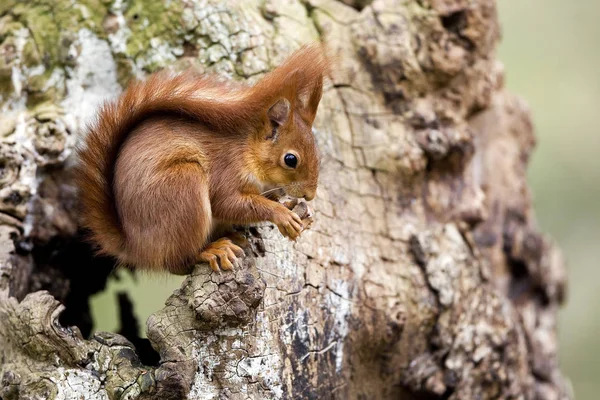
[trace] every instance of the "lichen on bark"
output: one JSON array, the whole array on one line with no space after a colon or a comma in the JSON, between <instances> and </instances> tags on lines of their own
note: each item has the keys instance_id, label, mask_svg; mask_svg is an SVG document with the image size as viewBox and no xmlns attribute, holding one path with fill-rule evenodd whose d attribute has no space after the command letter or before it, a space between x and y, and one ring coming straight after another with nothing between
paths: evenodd
<instances>
[{"instance_id":1,"label":"lichen on bark","mask_svg":"<svg viewBox=\"0 0 600 400\"><path fill-rule=\"evenodd\" d=\"M210 0L160 2L147 0L9 2L0 5L0 321L0 395L3 399L52 398L120 399L153 398L316 398L565 399L573 396L557 365L556 312L565 295L565 275L561 253L536 227L526 179L527 161L535 143L529 112L524 102L503 90L503 66L494 58L499 30L494 0L396 0L352 1L319 0L219 2ZM268 223L245 230L250 242L243 264L234 273L215 274L201 264L147 322L148 338L161 362L143 364L145 349L116 333L91 333L87 296L101 289L112 267L109 260L93 258L91 249L80 241L75 213L76 193L70 177L73 150L99 101L116 96L129 80L162 68L182 69L191 66L232 79L254 81L303 43L324 38L336 64L322 101L314 130L323 158L314 223L296 244L285 241Z\"/></svg>"}]
</instances>

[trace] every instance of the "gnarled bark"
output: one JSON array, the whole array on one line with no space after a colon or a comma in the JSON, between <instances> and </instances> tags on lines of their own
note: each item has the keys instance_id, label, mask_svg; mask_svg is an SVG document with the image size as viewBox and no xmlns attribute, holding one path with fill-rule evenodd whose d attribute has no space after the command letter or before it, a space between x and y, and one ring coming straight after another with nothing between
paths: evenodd
<instances>
[{"instance_id":1,"label":"gnarled bark","mask_svg":"<svg viewBox=\"0 0 600 400\"><path fill-rule=\"evenodd\" d=\"M163 2L148 0L110 1L85 0L21 2L10 0L0 5L0 247L0 396L4 399L96 399L315 398L566 399L572 395L557 366L556 312L564 297L565 277L561 253L536 229L526 177L527 161L535 143L528 109L523 102L503 89L503 71L493 52L500 36L494 0L391 0L357 1L314 0L221 2L210 0ZM215 274L202 264L147 322L148 339L161 361L157 363L148 344L134 336L135 326L123 298L124 333L94 333L86 298L102 289L112 267L111 260L96 258L77 232L76 195L70 175L73 149L100 100L117 95L130 78L164 67L179 69L191 65L235 79L253 80L272 68L301 43L325 38L338 66L324 95L314 130L323 156L320 187L314 204L315 222L296 244L287 241L269 224L245 229L250 242L243 264L235 272Z\"/></svg>"}]
</instances>

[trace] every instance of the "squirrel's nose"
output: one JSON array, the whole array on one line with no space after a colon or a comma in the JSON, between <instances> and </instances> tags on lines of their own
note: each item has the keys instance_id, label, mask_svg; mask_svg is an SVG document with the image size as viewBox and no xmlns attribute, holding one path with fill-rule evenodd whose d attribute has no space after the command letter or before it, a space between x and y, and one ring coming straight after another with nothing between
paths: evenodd
<instances>
[{"instance_id":1,"label":"squirrel's nose","mask_svg":"<svg viewBox=\"0 0 600 400\"><path fill-rule=\"evenodd\" d=\"M310 201L315 198L316 190L312 190L310 191L305 193L303 197L304 197L305 200Z\"/></svg>"}]
</instances>

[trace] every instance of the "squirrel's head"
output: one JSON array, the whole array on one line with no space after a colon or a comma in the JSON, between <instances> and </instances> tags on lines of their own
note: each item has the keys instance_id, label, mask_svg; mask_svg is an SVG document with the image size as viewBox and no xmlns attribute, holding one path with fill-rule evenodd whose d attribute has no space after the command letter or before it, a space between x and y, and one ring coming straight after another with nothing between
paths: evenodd
<instances>
[{"instance_id":1,"label":"squirrel's head","mask_svg":"<svg viewBox=\"0 0 600 400\"><path fill-rule=\"evenodd\" d=\"M291 90L295 97L282 97L273 101L265 111L264 125L258 134L254 136L255 143L251 146L254 150L254 156L260 168L260 179L265 186L272 188L281 188L289 196L311 200L315 197L319 173L320 159L318 150L312 130L312 126L321 97L323 81L320 76L307 92L298 94L297 90Z\"/></svg>"}]
</instances>

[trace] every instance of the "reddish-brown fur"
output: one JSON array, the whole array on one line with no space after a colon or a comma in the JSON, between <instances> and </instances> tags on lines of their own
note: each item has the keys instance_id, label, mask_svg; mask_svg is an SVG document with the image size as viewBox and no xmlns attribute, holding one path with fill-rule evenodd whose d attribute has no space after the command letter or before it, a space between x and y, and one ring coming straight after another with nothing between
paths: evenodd
<instances>
[{"instance_id":1,"label":"reddish-brown fur","mask_svg":"<svg viewBox=\"0 0 600 400\"><path fill-rule=\"evenodd\" d=\"M277 224L281 232L294 239L299 234L298 217L280 204L260 195L266 189L281 187L291 196L314 198L318 175L318 155L311 128L322 93L322 85L328 66L320 45L302 47L280 66L252 87L219 81L215 78L187 72L177 75L161 72L152 75L144 81L132 83L117 100L103 106L79 153L78 180L84 223L102 253L114 256L125 265L183 273L207 244L216 227L228 223L241 224L268 220ZM288 169L283 163L283 156L289 150L298 155L300 161L296 169Z\"/></svg>"}]
</instances>

